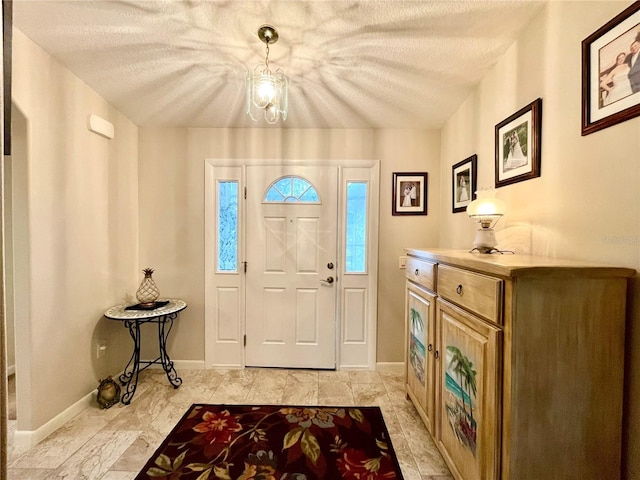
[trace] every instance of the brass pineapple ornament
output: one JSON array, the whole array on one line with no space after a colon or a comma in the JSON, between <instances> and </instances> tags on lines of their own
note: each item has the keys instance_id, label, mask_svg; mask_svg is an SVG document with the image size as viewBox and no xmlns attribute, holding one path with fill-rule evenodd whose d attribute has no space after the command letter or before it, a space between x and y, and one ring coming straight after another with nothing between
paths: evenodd
<instances>
[{"instance_id":1,"label":"brass pineapple ornament","mask_svg":"<svg viewBox=\"0 0 640 480\"><path fill-rule=\"evenodd\" d=\"M158 299L160 294L157 286L155 282L152 277L154 270L151 268L145 268L143 271L144 277L136 293L136 297L139 303L143 305L150 305L154 303Z\"/></svg>"}]
</instances>

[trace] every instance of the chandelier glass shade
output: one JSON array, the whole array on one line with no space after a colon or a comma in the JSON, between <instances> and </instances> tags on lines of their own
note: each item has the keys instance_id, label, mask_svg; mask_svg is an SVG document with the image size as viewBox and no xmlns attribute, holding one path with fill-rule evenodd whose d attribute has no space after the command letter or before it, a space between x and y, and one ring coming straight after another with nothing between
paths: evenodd
<instances>
[{"instance_id":1,"label":"chandelier glass shade","mask_svg":"<svg viewBox=\"0 0 640 480\"><path fill-rule=\"evenodd\" d=\"M246 82L247 92L247 113L254 122L263 118L270 124L276 124L279 119L286 120L288 109L288 80L283 71L279 68L274 72L269 69L269 45L277 41L278 35L274 27L263 25L258 31L258 36L266 45L266 58L264 64L260 64L247 74Z\"/></svg>"}]
</instances>

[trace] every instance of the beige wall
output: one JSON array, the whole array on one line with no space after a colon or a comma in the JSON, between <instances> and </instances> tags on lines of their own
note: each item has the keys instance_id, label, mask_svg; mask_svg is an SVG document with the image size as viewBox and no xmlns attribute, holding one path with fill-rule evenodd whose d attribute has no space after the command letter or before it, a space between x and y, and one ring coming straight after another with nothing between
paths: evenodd
<instances>
[{"instance_id":1,"label":"beige wall","mask_svg":"<svg viewBox=\"0 0 640 480\"><path fill-rule=\"evenodd\" d=\"M161 292L184 298L190 303L172 334L170 347L174 360L204 360L204 158L380 159L381 165L378 362L403 361L403 272L397 268L398 257L406 245L434 245L437 240L440 140L438 131L406 130L161 129L139 129L16 29L14 43L14 103L19 120L12 165L19 165L14 183L24 194L12 215L24 221L13 240L18 261L15 266L17 309L18 431L35 430L96 388L97 380L122 368L132 344L122 325L105 320L101 314L112 304L133 300L143 267L152 266ZM428 217L391 217L391 174L396 171L425 171L429 172ZM86 131L86 117L93 112L115 124L116 138L110 141ZM95 360L96 342L106 340L110 346L104 360Z\"/></svg>"},{"instance_id":2,"label":"beige wall","mask_svg":"<svg viewBox=\"0 0 640 480\"><path fill-rule=\"evenodd\" d=\"M103 312L116 302L122 302L127 292L136 291L137 241L138 128L114 109L89 88L16 29L14 33L13 98L16 107L22 113L12 164L20 163L21 178L13 178L15 185L26 185L21 211L13 211L14 219L29 219L24 226L14 231L13 246L29 259L14 266L17 292L30 292L24 304L16 313L18 403L18 430L34 430L94 390L101 376L118 371L123 363L123 356L130 352L130 342L122 325L108 322L102 316ZM96 114L114 123L116 138L110 141L86 130L88 114ZM95 344L98 339L109 339L109 355L99 362L95 357Z\"/></svg>"},{"instance_id":3,"label":"beige wall","mask_svg":"<svg viewBox=\"0 0 640 480\"><path fill-rule=\"evenodd\" d=\"M162 129L140 128L140 264L156 268L154 276L162 293L186 299L189 305L174 328L170 342L172 358L183 360L204 360L204 164L206 158L231 159L376 159L381 161L378 320L378 362L400 362L403 358L404 272L398 269L398 258L407 245L436 245L439 205L439 132L418 130L388 130L240 129ZM429 216L391 217L392 175L393 171L425 171L429 173Z\"/></svg>"},{"instance_id":4,"label":"beige wall","mask_svg":"<svg viewBox=\"0 0 640 480\"><path fill-rule=\"evenodd\" d=\"M449 199L451 195L450 177L452 165L473 153L478 155L478 187L494 186L494 126L539 96L543 100L541 177L497 189L498 196L507 202L509 210L497 227L501 247L554 256L580 259L640 269L640 117L586 136L581 137L581 41L632 2L551 2L485 78L474 92L442 129L442 172L443 198L441 207L440 246L470 249L475 226L464 213L452 214ZM631 305L628 327L628 340L626 402L627 479L640 479L640 306L636 300ZM640 293L637 280L631 287L636 299Z\"/></svg>"}]
</instances>

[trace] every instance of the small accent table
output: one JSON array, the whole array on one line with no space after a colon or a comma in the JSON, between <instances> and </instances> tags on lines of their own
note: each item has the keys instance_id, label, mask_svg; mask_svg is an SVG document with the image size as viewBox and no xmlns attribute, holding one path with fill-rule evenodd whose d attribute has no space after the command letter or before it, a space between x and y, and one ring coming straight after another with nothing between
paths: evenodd
<instances>
[{"instance_id":1,"label":"small accent table","mask_svg":"<svg viewBox=\"0 0 640 480\"><path fill-rule=\"evenodd\" d=\"M160 364L165 372L170 383L174 388L178 388L182 383L166 350L166 343L174 321L177 317L179 312L185 309L187 305L183 300L175 299L167 299L168 303L155 309L139 310L126 305L117 305L106 311L104 315L107 319L123 321L134 342L134 350L130 359L119 379L125 390L121 402L127 405L131 402L137 387L139 373L154 364ZM159 355L155 360L149 361L140 360L140 326L146 323L156 323L158 327Z\"/></svg>"}]
</instances>

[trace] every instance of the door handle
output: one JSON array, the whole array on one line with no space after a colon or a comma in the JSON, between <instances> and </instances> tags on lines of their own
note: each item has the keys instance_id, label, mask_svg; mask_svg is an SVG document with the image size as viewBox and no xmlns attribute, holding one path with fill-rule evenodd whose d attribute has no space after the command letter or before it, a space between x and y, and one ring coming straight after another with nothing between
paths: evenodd
<instances>
[{"instance_id":1,"label":"door handle","mask_svg":"<svg viewBox=\"0 0 640 480\"><path fill-rule=\"evenodd\" d=\"M330 284L334 283L334 278L331 276L330 276L326 278L328 279L320 279L321 282L325 284Z\"/></svg>"}]
</instances>

